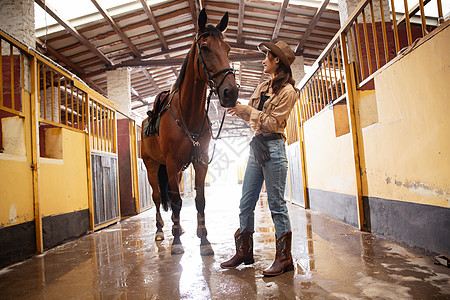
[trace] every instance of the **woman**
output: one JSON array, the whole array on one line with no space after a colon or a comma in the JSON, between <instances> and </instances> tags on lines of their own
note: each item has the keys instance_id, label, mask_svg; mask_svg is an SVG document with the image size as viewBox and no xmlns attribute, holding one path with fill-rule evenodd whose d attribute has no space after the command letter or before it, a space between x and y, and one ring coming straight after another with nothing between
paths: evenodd
<instances>
[{"instance_id":1,"label":"woman","mask_svg":"<svg viewBox=\"0 0 450 300\"><path fill-rule=\"evenodd\" d=\"M266 42L259 45L259 50L266 53L266 57L263 61L264 72L271 75L271 79L259 85L253 94L248 105L239 104L228 110L231 115L235 115L244 120L250 122L251 128L255 131L255 135L250 144L251 146L250 155L245 172L240 203L240 227L235 234L236 254L229 260L221 263L221 267L229 269L238 267L241 263L250 264L254 263L253 252L254 210L264 181L265 181L269 207L274 225L276 237L276 252L275 259L270 268L263 271L263 276L275 276L294 269L291 253L291 247L292 235L289 216L284 195L287 171L287 163L284 132L290 112L298 97L290 66L296 58L291 48L284 42L280 41L275 44Z\"/></svg>"}]
</instances>

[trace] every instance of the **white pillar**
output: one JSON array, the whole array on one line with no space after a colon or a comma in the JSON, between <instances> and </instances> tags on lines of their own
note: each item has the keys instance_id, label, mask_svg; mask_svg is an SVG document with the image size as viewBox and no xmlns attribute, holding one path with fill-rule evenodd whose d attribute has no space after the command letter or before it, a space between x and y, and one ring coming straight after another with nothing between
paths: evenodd
<instances>
[{"instance_id":1,"label":"white pillar","mask_svg":"<svg viewBox=\"0 0 450 300\"><path fill-rule=\"evenodd\" d=\"M35 49L36 42L35 39L35 25L34 0L0 0L0 28L7 33L31 49ZM31 91L31 78L29 73L30 65L29 60L25 58L24 62L25 66L24 72L24 89L29 92ZM10 50L9 43L3 42L2 45L2 55L6 56L10 54ZM15 48L14 55L19 55L19 51Z\"/></svg>"},{"instance_id":2,"label":"white pillar","mask_svg":"<svg viewBox=\"0 0 450 300\"><path fill-rule=\"evenodd\" d=\"M338 0L339 13L341 26L346 22L357 7L361 1L359 0ZM380 22L381 20L380 9L380 5L379 1L373 1L374 13L375 18L375 22ZM383 0L383 4L384 18L387 23L390 19L390 8L388 0ZM371 13L368 5L365 10L366 16L366 21L371 23ZM362 19L358 18L358 20L362 22Z\"/></svg>"},{"instance_id":3,"label":"white pillar","mask_svg":"<svg viewBox=\"0 0 450 300\"><path fill-rule=\"evenodd\" d=\"M114 103L118 107L120 111L128 115L131 115L131 79L130 70L127 68L122 68L110 71L107 71L107 87L108 99Z\"/></svg>"},{"instance_id":4,"label":"white pillar","mask_svg":"<svg viewBox=\"0 0 450 300\"><path fill-rule=\"evenodd\" d=\"M295 83L297 86L305 75L304 64L304 57L302 56L296 56L295 60L294 61L291 66L292 74L295 81Z\"/></svg>"},{"instance_id":5,"label":"white pillar","mask_svg":"<svg viewBox=\"0 0 450 300\"><path fill-rule=\"evenodd\" d=\"M35 31L34 8L34 0L0 0L0 28L20 41L30 48L35 49Z\"/></svg>"}]
</instances>

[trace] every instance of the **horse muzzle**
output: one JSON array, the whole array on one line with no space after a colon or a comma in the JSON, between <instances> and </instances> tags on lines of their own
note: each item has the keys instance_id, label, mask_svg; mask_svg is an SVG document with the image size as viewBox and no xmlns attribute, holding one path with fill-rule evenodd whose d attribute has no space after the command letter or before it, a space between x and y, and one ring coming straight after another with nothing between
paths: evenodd
<instances>
[{"instance_id":1,"label":"horse muzzle","mask_svg":"<svg viewBox=\"0 0 450 300\"><path fill-rule=\"evenodd\" d=\"M219 89L218 93L219 101L222 107L226 107L227 108L236 106L236 102L238 98L239 92L239 90L234 80L225 80L222 85Z\"/></svg>"}]
</instances>

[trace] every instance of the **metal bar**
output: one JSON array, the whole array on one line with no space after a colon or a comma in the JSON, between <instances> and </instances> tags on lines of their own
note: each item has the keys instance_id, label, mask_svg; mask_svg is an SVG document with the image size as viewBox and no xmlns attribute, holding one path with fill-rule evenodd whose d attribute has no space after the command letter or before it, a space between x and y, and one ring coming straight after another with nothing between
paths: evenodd
<instances>
[{"instance_id":1,"label":"metal bar","mask_svg":"<svg viewBox=\"0 0 450 300\"><path fill-rule=\"evenodd\" d=\"M106 123L105 112L106 108L102 106L101 109L101 118L102 124L101 122L102 130L102 150L105 151L106 151Z\"/></svg>"},{"instance_id":2,"label":"metal bar","mask_svg":"<svg viewBox=\"0 0 450 300\"><path fill-rule=\"evenodd\" d=\"M317 72L316 75L317 85L319 94L318 95L318 110L317 112L321 111L323 107L322 106L322 99L324 98L323 91L323 85L321 84L321 80L319 76L319 72ZM320 71L320 67L319 70L317 71Z\"/></svg>"},{"instance_id":3,"label":"metal bar","mask_svg":"<svg viewBox=\"0 0 450 300\"><path fill-rule=\"evenodd\" d=\"M79 93L80 91L77 87L76 92L76 105L77 109L76 113L77 125L77 129L80 129L80 124L79 120L80 114L79 115L80 110L79 105Z\"/></svg>"},{"instance_id":4,"label":"metal bar","mask_svg":"<svg viewBox=\"0 0 450 300\"><path fill-rule=\"evenodd\" d=\"M380 60L379 53L377 36L376 29L376 24L374 14L373 4L372 0L370 0L369 4L370 4L371 15L372 21L372 30L374 43L375 49L375 55L377 67L377 69L380 69Z\"/></svg>"},{"instance_id":5,"label":"metal bar","mask_svg":"<svg viewBox=\"0 0 450 300\"><path fill-rule=\"evenodd\" d=\"M329 60L329 53L326 57L326 63L328 67L328 71L330 76L330 81L328 81L327 73L327 69L324 65L324 72L326 84L327 92L327 96L329 96L327 104L333 101L333 95L331 79L331 74Z\"/></svg>"},{"instance_id":6,"label":"metal bar","mask_svg":"<svg viewBox=\"0 0 450 300\"><path fill-rule=\"evenodd\" d=\"M54 77L53 72L54 71L50 70L50 76L51 84L50 82L51 88L51 121L55 122L54 117Z\"/></svg>"},{"instance_id":7,"label":"metal bar","mask_svg":"<svg viewBox=\"0 0 450 300\"><path fill-rule=\"evenodd\" d=\"M15 109L15 100L14 93L15 95L14 86L15 81L14 78L14 59L13 48L13 44L10 44L10 58L11 80L11 107L14 111Z\"/></svg>"},{"instance_id":8,"label":"metal bar","mask_svg":"<svg viewBox=\"0 0 450 300\"><path fill-rule=\"evenodd\" d=\"M65 125L68 125L68 102L67 97L68 99L67 94L67 81L65 76L64 78L64 82L65 98Z\"/></svg>"},{"instance_id":9,"label":"metal bar","mask_svg":"<svg viewBox=\"0 0 450 300\"><path fill-rule=\"evenodd\" d=\"M96 150L100 150L100 146L99 148L100 143L99 128L100 128L99 119L99 105L96 101L95 104L95 109L96 127L96 146L95 148Z\"/></svg>"},{"instance_id":10,"label":"metal bar","mask_svg":"<svg viewBox=\"0 0 450 300\"><path fill-rule=\"evenodd\" d=\"M61 82L60 75L58 72L58 107L57 105L59 112L59 121L57 121L61 124L62 124L61 103Z\"/></svg>"},{"instance_id":11,"label":"metal bar","mask_svg":"<svg viewBox=\"0 0 450 300\"><path fill-rule=\"evenodd\" d=\"M406 22L406 26L408 42L408 46L412 44L412 38L411 27L409 13L408 4L408 0L404 0L405 18Z\"/></svg>"},{"instance_id":12,"label":"metal bar","mask_svg":"<svg viewBox=\"0 0 450 300\"><path fill-rule=\"evenodd\" d=\"M340 53L340 48L342 48L342 47L338 47L336 48L338 63L340 77L340 81L342 94L345 94L346 92L344 88L344 82L342 76L343 71L342 71L341 67L342 63L339 53ZM338 45L340 46L340 44Z\"/></svg>"},{"instance_id":13,"label":"metal bar","mask_svg":"<svg viewBox=\"0 0 450 300\"><path fill-rule=\"evenodd\" d=\"M318 103L320 99L319 93L319 89L317 81L317 73L316 73L313 78L314 90L314 95L313 99L314 103L314 115L319 111L320 111L319 107L319 103Z\"/></svg>"},{"instance_id":14,"label":"metal bar","mask_svg":"<svg viewBox=\"0 0 450 300\"><path fill-rule=\"evenodd\" d=\"M309 115L308 119L312 117L314 115L313 106L313 101L312 88L312 84L310 81L307 86L308 96L308 100L307 104L309 113Z\"/></svg>"},{"instance_id":15,"label":"metal bar","mask_svg":"<svg viewBox=\"0 0 450 300\"><path fill-rule=\"evenodd\" d=\"M336 70L335 59L334 53L335 49L334 47L332 50L332 57L333 67L335 83L336 94L336 98L340 97L339 96L339 92L337 76Z\"/></svg>"},{"instance_id":16,"label":"metal bar","mask_svg":"<svg viewBox=\"0 0 450 300\"><path fill-rule=\"evenodd\" d=\"M380 9L381 15L382 31L383 35L383 41L385 56L385 62L386 64L389 60L389 54L387 38L387 33L385 20L384 15L383 0L379 0ZM358 81L359 83L359 80Z\"/></svg>"},{"instance_id":17,"label":"metal bar","mask_svg":"<svg viewBox=\"0 0 450 300\"><path fill-rule=\"evenodd\" d=\"M322 107L321 108L322 110L324 106L325 107L327 99L326 98L325 88L324 84L322 71L323 69L323 62L322 60L322 64L320 67L318 71L319 71L318 73L319 83L321 87L321 97L320 102Z\"/></svg>"},{"instance_id":18,"label":"metal bar","mask_svg":"<svg viewBox=\"0 0 450 300\"><path fill-rule=\"evenodd\" d=\"M44 110L44 114L43 119L47 119L47 101L46 84L46 66L44 65L42 65L42 69L43 83L43 88L42 86L43 92L43 96Z\"/></svg>"},{"instance_id":19,"label":"metal bar","mask_svg":"<svg viewBox=\"0 0 450 300\"><path fill-rule=\"evenodd\" d=\"M362 13L363 23L364 34L364 38L366 46L366 54L368 62L369 69L369 73L368 75L372 74L373 71L372 66L370 51L369 39L368 36L367 25L365 16L365 12L363 9Z\"/></svg>"},{"instance_id":20,"label":"metal bar","mask_svg":"<svg viewBox=\"0 0 450 300\"><path fill-rule=\"evenodd\" d=\"M364 67L362 57L362 51L360 38L359 29L359 25L356 17L355 22L355 26L357 43L358 49L359 65L361 72L361 78L364 78L365 76Z\"/></svg>"},{"instance_id":21,"label":"metal bar","mask_svg":"<svg viewBox=\"0 0 450 300\"><path fill-rule=\"evenodd\" d=\"M74 127L74 85L72 81L71 88L71 127Z\"/></svg>"},{"instance_id":22,"label":"metal bar","mask_svg":"<svg viewBox=\"0 0 450 300\"><path fill-rule=\"evenodd\" d=\"M109 153L111 151L111 147L110 140L111 142L110 125L110 111L108 108L106 111L106 143L107 147L106 148Z\"/></svg>"},{"instance_id":23,"label":"metal bar","mask_svg":"<svg viewBox=\"0 0 450 300\"><path fill-rule=\"evenodd\" d=\"M113 115L113 124L114 132L113 130L114 135L113 138L114 136L113 142L114 140L114 153L118 154L117 153L117 126L116 113L114 110Z\"/></svg>"},{"instance_id":24,"label":"metal bar","mask_svg":"<svg viewBox=\"0 0 450 300\"><path fill-rule=\"evenodd\" d=\"M427 33L426 28L426 24L424 8L424 4L423 0L419 0L419 4L421 15L422 33L424 37Z\"/></svg>"},{"instance_id":25,"label":"metal bar","mask_svg":"<svg viewBox=\"0 0 450 300\"><path fill-rule=\"evenodd\" d=\"M328 70L330 77L330 86L331 100L333 100L335 95L333 85L333 78L331 70L330 58L330 54L327 55L327 60ZM333 49L332 49L330 53L334 52L333 51ZM337 96L336 97L337 99Z\"/></svg>"},{"instance_id":26,"label":"metal bar","mask_svg":"<svg viewBox=\"0 0 450 300\"><path fill-rule=\"evenodd\" d=\"M391 0L391 8L393 21L394 29L394 38L395 44L396 54L400 51L400 47L399 40L397 24L396 15L395 9L394 0Z\"/></svg>"},{"instance_id":27,"label":"metal bar","mask_svg":"<svg viewBox=\"0 0 450 300\"><path fill-rule=\"evenodd\" d=\"M81 107L82 117L82 129L84 132L85 126L85 117L86 113L85 108L87 101L86 103L87 95L87 94L83 92L82 95L82 100L81 104L82 108Z\"/></svg>"}]
</instances>

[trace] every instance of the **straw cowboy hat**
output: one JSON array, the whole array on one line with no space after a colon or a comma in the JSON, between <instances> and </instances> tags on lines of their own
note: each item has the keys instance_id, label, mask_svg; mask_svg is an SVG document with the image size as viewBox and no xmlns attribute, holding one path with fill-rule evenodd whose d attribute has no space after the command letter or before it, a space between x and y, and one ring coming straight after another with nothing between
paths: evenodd
<instances>
[{"instance_id":1,"label":"straw cowboy hat","mask_svg":"<svg viewBox=\"0 0 450 300\"><path fill-rule=\"evenodd\" d=\"M288 44L282 41L280 41L276 43L265 42L261 43L258 47L259 50L263 52L269 51L273 53L276 57L278 57L283 64L289 67L291 66L295 59L295 55L291 48L290 48Z\"/></svg>"}]
</instances>

